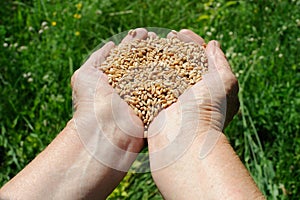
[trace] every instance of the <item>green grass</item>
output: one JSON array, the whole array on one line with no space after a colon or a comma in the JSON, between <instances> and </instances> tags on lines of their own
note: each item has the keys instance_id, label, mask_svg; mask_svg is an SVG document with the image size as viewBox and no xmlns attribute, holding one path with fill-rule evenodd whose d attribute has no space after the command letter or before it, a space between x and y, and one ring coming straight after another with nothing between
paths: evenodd
<instances>
[{"instance_id":1,"label":"green grass","mask_svg":"<svg viewBox=\"0 0 300 200\"><path fill-rule=\"evenodd\" d=\"M188 28L203 36L207 41L213 39L219 40L239 80L241 108L239 113L225 131L233 146L260 188L269 199L297 199L300 188L300 67L300 1L284 0L227 1L223 0L203 2L194 0L129 1L109 0L65 1L47 0L7 0L0 3L0 132L0 186L10 179L41 151L42 151L65 125L72 115L70 77L92 50L105 39L120 32L138 27L161 27L178 30L182 28ZM130 173L111 196L110 199L162 199L149 174Z\"/></svg>"}]
</instances>

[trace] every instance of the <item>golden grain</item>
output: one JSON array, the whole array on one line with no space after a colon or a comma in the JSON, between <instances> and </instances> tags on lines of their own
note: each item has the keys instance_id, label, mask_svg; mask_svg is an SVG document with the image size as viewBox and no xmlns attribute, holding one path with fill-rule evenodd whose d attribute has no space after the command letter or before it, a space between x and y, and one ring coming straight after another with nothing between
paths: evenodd
<instances>
[{"instance_id":1,"label":"golden grain","mask_svg":"<svg viewBox=\"0 0 300 200\"><path fill-rule=\"evenodd\" d=\"M120 96L125 100L144 123L145 129L144 135L147 136L147 130L151 122L160 111L165 108L176 102L178 97L188 88L202 79L203 73L207 72L208 64L204 46L199 45L191 42L187 43L181 41L175 37L169 38L149 37L144 40L134 40L128 43L122 43L112 49L105 61L98 68L108 75L108 81L115 89ZM133 36L137 33L131 30L128 34Z\"/></svg>"}]
</instances>

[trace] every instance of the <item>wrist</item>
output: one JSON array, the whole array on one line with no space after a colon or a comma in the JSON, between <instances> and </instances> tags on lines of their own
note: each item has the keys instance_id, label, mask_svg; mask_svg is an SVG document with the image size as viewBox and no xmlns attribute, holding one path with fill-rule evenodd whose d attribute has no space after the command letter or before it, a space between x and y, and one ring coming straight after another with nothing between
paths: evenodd
<instances>
[{"instance_id":1,"label":"wrist","mask_svg":"<svg viewBox=\"0 0 300 200\"><path fill-rule=\"evenodd\" d=\"M120 129L114 128L114 124L107 122L105 123L105 127L100 126L98 123L82 124L82 119L72 118L68 123L65 129L70 131L69 134L77 137L81 144L83 149L91 155L93 159L94 159L106 166L110 168L115 169L119 171L127 172L133 162L136 158L143 147L144 146L144 142L143 138L136 138L132 136L124 134Z\"/></svg>"},{"instance_id":2,"label":"wrist","mask_svg":"<svg viewBox=\"0 0 300 200\"><path fill-rule=\"evenodd\" d=\"M144 138L136 136L133 136L136 134L124 133L119 127L115 125L115 122L107 121L101 124L97 120L89 119L84 120L81 116L79 117L77 116L68 121L67 125L66 125L65 129L69 130L77 134L85 145L86 139L94 139L98 138L102 142L109 142L122 150L127 151L138 153L144 146ZM100 135L104 137L96 137ZM141 133L140 135L142 135L142 131Z\"/></svg>"},{"instance_id":3,"label":"wrist","mask_svg":"<svg viewBox=\"0 0 300 200\"><path fill-rule=\"evenodd\" d=\"M250 199L255 199L255 197L262 196L260 192L251 178L251 177L231 147L226 137L222 132L214 130L209 130L206 132L202 132L194 139L192 143L178 159L167 165L161 168L157 169L157 166L151 166L152 176L158 187L165 198L171 198L205 199L223 199L221 198L241 199L246 196ZM162 160L154 160L159 158L159 156L155 157L150 153L150 164L161 161ZM164 160L173 155L171 153L163 158ZM175 191L185 191L179 193ZM194 177L190 179L186 177ZM178 184L171 184L175 182Z\"/></svg>"},{"instance_id":4,"label":"wrist","mask_svg":"<svg viewBox=\"0 0 300 200\"><path fill-rule=\"evenodd\" d=\"M102 190L103 194L99 193L99 188L94 187L103 184L103 187L107 187L105 181L115 182L114 187L116 186L124 175L124 173L118 172L100 163L96 160L87 152L74 128L71 119L67 125L47 147L43 152L42 152L20 172L1 189L1 197L9 199L43 199L45 196L54 199L72 199L85 198L89 199L90 195L105 195L108 190Z\"/></svg>"},{"instance_id":5,"label":"wrist","mask_svg":"<svg viewBox=\"0 0 300 200\"><path fill-rule=\"evenodd\" d=\"M45 150L41 153L13 179L1 188L1 197L7 197L10 199L42 199L46 196L56 199L105 199L119 183L125 175L126 170L118 170L112 166L108 165L100 160L90 151L84 145L78 133L73 119L71 119L66 126L48 146ZM102 147L102 151L106 152L106 156L113 163L123 169L128 169L133 161L128 155L121 155L125 158L119 159ZM37 184L40 187L36 188Z\"/></svg>"}]
</instances>

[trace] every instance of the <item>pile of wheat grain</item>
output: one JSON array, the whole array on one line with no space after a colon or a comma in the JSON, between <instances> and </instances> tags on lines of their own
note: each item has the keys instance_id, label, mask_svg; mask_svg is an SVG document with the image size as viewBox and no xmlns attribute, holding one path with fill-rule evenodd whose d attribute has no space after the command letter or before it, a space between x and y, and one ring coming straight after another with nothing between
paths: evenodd
<instances>
[{"instance_id":1,"label":"pile of wheat grain","mask_svg":"<svg viewBox=\"0 0 300 200\"><path fill-rule=\"evenodd\" d=\"M206 72L208 65L204 47L195 43L189 42L190 43L183 42L176 38L147 37L149 38L142 40L137 39L127 43L122 43L111 50L111 51L105 62L102 63L99 67L108 77L109 82L121 97L130 105L137 115L141 118L144 123L146 135L149 124L153 119L162 109L166 108L178 100L177 99L185 90L201 80L202 74Z\"/></svg>"}]
</instances>

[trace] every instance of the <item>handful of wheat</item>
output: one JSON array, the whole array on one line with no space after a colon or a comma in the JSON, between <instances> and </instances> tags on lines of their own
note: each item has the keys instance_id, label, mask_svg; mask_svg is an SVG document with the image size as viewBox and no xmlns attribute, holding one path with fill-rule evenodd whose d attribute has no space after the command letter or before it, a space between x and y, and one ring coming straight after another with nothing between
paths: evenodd
<instances>
[{"instance_id":1,"label":"handful of wheat","mask_svg":"<svg viewBox=\"0 0 300 200\"><path fill-rule=\"evenodd\" d=\"M154 118L162 109L166 108L176 101L179 96L187 89L202 79L202 74L206 72L208 67L207 58L205 52L205 47L192 42L187 43L181 41L175 37L171 38L149 37L144 40L137 39L127 43L122 43L111 50L111 51L105 62L103 62L98 68L108 75L108 81L117 92L131 107L144 123L146 136L149 125Z\"/></svg>"}]
</instances>

